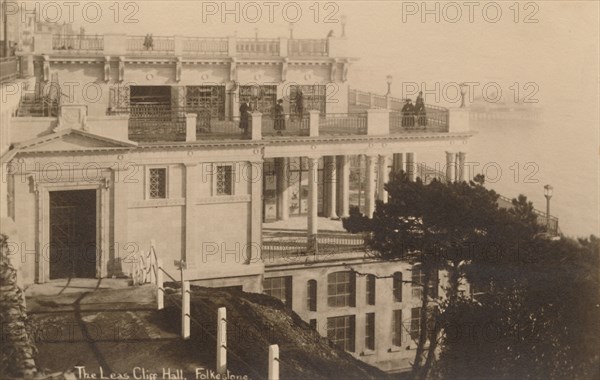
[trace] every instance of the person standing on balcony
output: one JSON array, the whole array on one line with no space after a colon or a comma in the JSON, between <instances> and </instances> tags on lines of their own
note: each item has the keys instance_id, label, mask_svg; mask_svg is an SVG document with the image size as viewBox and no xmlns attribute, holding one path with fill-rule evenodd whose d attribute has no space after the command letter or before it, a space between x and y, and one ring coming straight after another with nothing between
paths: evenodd
<instances>
[{"instance_id":1,"label":"person standing on balcony","mask_svg":"<svg viewBox=\"0 0 600 380\"><path fill-rule=\"evenodd\" d=\"M406 127L409 128L413 127L415 123L414 120L414 107L411 99L406 99L406 102L401 111L402 115L402 127Z\"/></svg>"},{"instance_id":2,"label":"person standing on balcony","mask_svg":"<svg viewBox=\"0 0 600 380\"><path fill-rule=\"evenodd\" d=\"M239 109L240 117L240 121L239 128L242 129L244 134L247 134L250 114L249 115L250 107L247 100L244 100L241 104Z\"/></svg>"},{"instance_id":3,"label":"person standing on balcony","mask_svg":"<svg viewBox=\"0 0 600 380\"><path fill-rule=\"evenodd\" d=\"M296 112L300 121L303 119L304 107L303 93L301 89L298 89L296 96L295 103L296 101Z\"/></svg>"},{"instance_id":4,"label":"person standing on balcony","mask_svg":"<svg viewBox=\"0 0 600 380\"><path fill-rule=\"evenodd\" d=\"M276 105L274 109L274 128L277 132L277 135L282 135L282 131L285 130L285 121L284 116L283 101L282 99L278 99Z\"/></svg>"},{"instance_id":5,"label":"person standing on balcony","mask_svg":"<svg viewBox=\"0 0 600 380\"><path fill-rule=\"evenodd\" d=\"M416 100L414 108L414 112L416 116L417 120L417 123L419 127L426 127L427 123L426 112L425 106L422 94L422 92L419 92L419 94Z\"/></svg>"}]
</instances>

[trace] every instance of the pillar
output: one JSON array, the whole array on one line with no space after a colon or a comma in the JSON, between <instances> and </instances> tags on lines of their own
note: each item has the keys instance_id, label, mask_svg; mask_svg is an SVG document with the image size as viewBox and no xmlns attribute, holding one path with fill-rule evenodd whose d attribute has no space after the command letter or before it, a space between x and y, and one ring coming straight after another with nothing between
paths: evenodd
<instances>
[{"instance_id":1,"label":"pillar","mask_svg":"<svg viewBox=\"0 0 600 380\"><path fill-rule=\"evenodd\" d=\"M337 157L338 161L339 177L338 185L339 189L339 215L341 218L345 218L349 217L349 199L350 177L350 161L349 156L342 155Z\"/></svg>"},{"instance_id":2,"label":"pillar","mask_svg":"<svg viewBox=\"0 0 600 380\"><path fill-rule=\"evenodd\" d=\"M289 208L288 201L289 195L288 188L288 159L284 157L276 158L277 182L277 216L278 220L282 220L285 221L289 219Z\"/></svg>"},{"instance_id":3,"label":"pillar","mask_svg":"<svg viewBox=\"0 0 600 380\"><path fill-rule=\"evenodd\" d=\"M404 171L404 157L403 153L394 153L393 155L392 168L393 173L397 173L401 171Z\"/></svg>"},{"instance_id":4,"label":"pillar","mask_svg":"<svg viewBox=\"0 0 600 380\"><path fill-rule=\"evenodd\" d=\"M375 168L377 156L368 155L366 158L366 186L365 213L367 217L372 218L375 208Z\"/></svg>"},{"instance_id":5,"label":"pillar","mask_svg":"<svg viewBox=\"0 0 600 380\"><path fill-rule=\"evenodd\" d=\"M195 259L194 254L196 247L195 243L197 234L192 231L193 226L197 225L197 219L195 215L195 202L197 197L198 181L197 176L198 168L196 163L186 163L185 167L185 240L184 255L181 259L185 261L188 268L195 268Z\"/></svg>"},{"instance_id":6,"label":"pillar","mask_svg":"<svg viewBox=\"0 0 600 380\"><path fill-rule=\"evenodd\" d=\"M451 152L446 152L446 181L449 182L454 182L455 178L455 153Z\"/></svg>"},{"instance_id":7,"label":"pillar","mask_svg":"<svg viewBox=\"0 0 600 380\"><path fill-rule=\"evenodd\" d=\"M335 156L327 156L327 158L324 166L325 172L325 182L327 182L327 187L328 195L327 200L328 204L327 209L327 214L329 218L334 219L338 219L337 210L336 211L337 205L337 170Z\"/></svg>"},{"instance_id":8,"label":"pillar","mask_svg":"<svg viewBox=\"0 0 600 380\"><path fill-rule=\"evenodd\" d=\"M467 178L467 174L465 172L465 167L466 153L464 152L459 152L458 155L458 165L457 172L458 170L457 176L457 180L460 181L470 180L470 178Z\"/></svg>"},{"instance_id":9,"label":"pillar","mask_svg":"<svg viewBox=\"0 0 600 380\"><path fill-rule=\"evenodd\" d=\"M264 161L256 161L248 163L251 174L250 183L251 181L251 204L250 227L250 239L246 254L246 259L248 264L254 264L261 261L261 251L256 247L260 247L262 241L263 203L263 179L264 181L263 171Z\"/></svg>"},{"instance_id":10,"label":"pillar","mask_svg":"<svg viewBox=\"0 0 600 380\"><path fill-rule=\"evenodd\" d=\"M309 157L308 180L309 184L308 213L308 233L309 241L317 235L318 229L318 193L318 158L314 157Z\"/></svg>"},{"instance_id":11,"label":"pillar","mask_svg":"<svg viewBox=\"0 0 600 380\"><path fill-rule=\"evenodd\" d=\"M378 184L377 191L378 189L377 199L381 200L382 202L387 203L388 197L387 191L385 191L384 186L389 180L388 159L388 155L380 155L378 165L378 174L379 172L378 180Z\"/></svg>"},{"instance_id":12,"label":"pillar","mask_svg":"<svg viewBox=\"0 0 600 380\"><path fill-rule=\"evenodd\" d=\"M406 172L409 180L411 181L415 181L416 177L416 166L415 164L416 160L415 153L406 153Z\"/></svg>"}]
</instances>

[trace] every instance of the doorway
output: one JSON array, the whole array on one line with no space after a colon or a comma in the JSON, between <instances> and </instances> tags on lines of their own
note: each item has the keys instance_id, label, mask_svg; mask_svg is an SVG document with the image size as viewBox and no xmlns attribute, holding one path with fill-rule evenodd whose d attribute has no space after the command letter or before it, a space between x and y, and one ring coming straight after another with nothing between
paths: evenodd
<instances>
[{"instance_id":1,"label":"doorway","mask_svg":"<svg viewBox=\"0 0 600 380\"><path fill-rule=\"evenodd\" d=\"M53 191L49 192L50 208L50 224L49 228L50 234L50 254L49 271L50 279L75 277L96 278L97 257L96 252L97 243L96 228L97 221L96 206L96 190L76 190L74 191Z\"/></svg>"}]
</instances>

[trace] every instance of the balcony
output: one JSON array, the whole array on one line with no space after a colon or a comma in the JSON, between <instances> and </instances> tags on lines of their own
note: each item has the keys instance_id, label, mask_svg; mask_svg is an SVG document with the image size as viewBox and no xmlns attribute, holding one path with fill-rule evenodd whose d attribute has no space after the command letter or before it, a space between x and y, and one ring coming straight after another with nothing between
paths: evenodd
<instances>
[{"instance_id":1,"label":"balcony","mask_svg":"<svg viewBox=\"0 0 600 380\"><path fill-rule=\"evenodd\" d=\"M213 58L230 57L253 58L272 58L283 57L304 58L340 57L345 50L346 40L333 38L325 39L253 38L220 37L164 36L152 36L150 43L147 36L130 36L122 34L88 35L54 35L46 33L36 33L35 54L48 55L48 54L74 56L81 55L114 56L154 56L196 58Z\"/></svg>"}]
</instances>

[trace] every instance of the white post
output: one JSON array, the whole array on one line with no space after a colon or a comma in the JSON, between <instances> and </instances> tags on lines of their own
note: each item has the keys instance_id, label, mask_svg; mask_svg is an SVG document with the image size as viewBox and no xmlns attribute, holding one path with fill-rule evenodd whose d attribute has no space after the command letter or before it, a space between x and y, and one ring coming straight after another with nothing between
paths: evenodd
<instances>
[{"instance_id":1,"label":"white post","mask_svg":"<svg viewBox=\"0 0 600 380\"><path fill-rule=\"evenodd\" d=\"M163 281L162 264L162 260L158 259L157 258L156 276L157 298L157 310L160 310L164 309L164 288Z\"/></svg>"},{"instance_id":2,"label":"white post","mask_svg":"<svg viewBox=\"0 0 600 380\"><path fill-rule=\"evenodd\" d=\"M372 218L375 210L375 167L377 156L367 155L367 159L366 168L367 172L365 177L367 182L366 187L365 214L368 218Z\"/></svg>"},{"instance_id":3,"label":"white post","mask_svg":"<svg viewBox=\"0 0 600 380\"><path fill-rule=\"evenodd\" d=\"M269 346L268 380L279 380L279 348L277 344Z\"/></svg>"},{"instance_id":4,"label":"white post","mask_svg":"<svg viewBox=\"0 0 600 380\"><path fill-rule=\"evenodd\" d=\"M187 340L190 336L190 285L189 281L183 281L182 284L182 338Z\"/></svg>"},{"instance_id":5,"label":"white post","mask_svg":"<svg viewBox=\"0 0 600 380\"><path fill-rule=\"evenodd\" d=\"M218 309L217 322L217 336L216 343L217 345L216 350L217 354L216 361L216 369L219 374L225 374L227 371L227 354L226 350L227 344L227 331L226 310L225 306Z\"/></svg>"}]
</instances>

